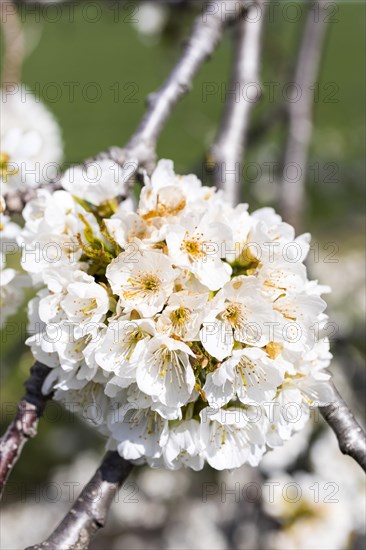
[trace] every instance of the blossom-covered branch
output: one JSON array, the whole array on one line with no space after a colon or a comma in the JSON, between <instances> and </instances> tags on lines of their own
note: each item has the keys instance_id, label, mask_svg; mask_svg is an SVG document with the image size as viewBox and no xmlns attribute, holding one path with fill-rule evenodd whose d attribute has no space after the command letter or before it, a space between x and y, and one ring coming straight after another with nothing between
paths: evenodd
<instances>
[{"instance_id":1,"label":"blossom-covered branch","mask_svg":"<svg viewBox=\"0 0 366 550\"><path fill-rule=\"evenodd\" d=\"M0 441L0 497L8 477L20 455L23 447L27 440L35 436L37 432L38 420L42 416L47 400L52 396L42 394L42 386L46 377L51 370L46 366L41 363L36 362L31 369L31 374L25 384L26 388L26 394L18 405L18 409L17 414Z\"/></svg>"},{"instance_id":2,"label":"blossom-covered branch","mask_svg":"<svg viewBox=\"0 0 366 550\"><path fill-rule=\"evenodd\" d=\"M329 5L320 0L316 0L313 4L309 3L309 10L301 42L293 80L294 98L288 102L288 112L289 124L288 139L284 159L284 173L282 178L280 203L282 213L287 222L300 229L302 225L302 218L305 206L305 182L307 170L307 164L309 149L313 128L312 117L314 85L318 75L327 28L327 12ZM315 18L315 13L320 13L319 17Z\"/></svg>"},{"instance_id":3,"label":"blossom-covered branch","mask_svg":"<svg viewBox=\"0 0 366 550\"><path fill-rule=\"evenodd\" d=\"M100 528L104 527L110 506L116 494L132 470L133 465L119 456L118 452L107 452L99 468L84 488L73 506L53 533L43 542L30 547L26 550L54 549L52 550L71 548L75 550L83 550L88 548L91 541Z\"/></svg>"},{"instance_id":4,"label":"blossom-covered branch","mask_svg":"<svg viewBox=\"0 0 366 550\"><path fill-rule=\"evenodd\" d=\"M265 4L262 0L258 0L248 8L246 17L238 22L235 29L235 57L230 88L231 92L225 107L225 112L220 130L212 149L212 155L215 168L215 181L218 187L225 189L228 198L233 205L238 203L240 195L242 160L250 122L250 116L253 106L260 98L259 68L260 64L261 38L265 14ZM252 90L253 97L246 97L248 84Z\"/></svg>"},{"instance_id":5,"label":"blossom-covered branch","mask_svg":"<svg viewBox=\"0 0 366 550\"><path fill-rule=\"evenodd\" d=\"M366 433L357 421L337 389L333 387L334 394L335 398L333 402L327 406L320 408L323 417L335 433L338 439L340 449L342 453L351 456L366 472Z\"/></svg>"}]
</instances>

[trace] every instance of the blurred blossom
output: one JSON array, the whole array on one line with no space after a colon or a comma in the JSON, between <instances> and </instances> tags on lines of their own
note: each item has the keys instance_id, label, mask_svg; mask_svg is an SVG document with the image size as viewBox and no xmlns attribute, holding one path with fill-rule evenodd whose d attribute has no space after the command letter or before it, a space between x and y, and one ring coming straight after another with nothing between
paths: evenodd
<instances>
[{"instance_id":1,"label":"blurred blossom","mask_svg":"<svg viewBox=\"0 0 366 550\"><path fill-rule=\"evenodd\" d=\"M180 506L178 506L170 522L167 526L165 533L166 545L167 550L185 550L188 548L194 548L198 550L225 550L229 548L228 543L224 534L219 528L217 524L219 520L219 512L217 506L211 502L207 502L203 509L201 500L188 499Z\"/></svg>"},{"instance_id":2,"label":"blurred blossom","mask_svg":"<svg viewBox=\"0 0 366 550\"><path fill-rule=\"evenodd\" d=\"M139 484L129 479L124 485L120 491L118 497L118 501L111 511L111 521L113 521L115 526L133 529L137 528L142 529L158 529L162 527L167 520L168 511L166 506L162 503L150 501L143 493L140 489Z\"/></svg>"},{"instance_id":3,"label":"blurred blossom","mask_svg":"<svg viewBox=\"0 0 366 550\"><path fill-rule=\"evenodd\" d=\"M267 538L269 548L276 550L345 550L349 548L354 533L364 534L364 520L366 513L366 489L364 474L359 466L350 457L346 457L340 453L336 437L328 427L325 432L315 443L311 449L310 456L313 469L313 473L296 472L291 476L282 472L273 475L265 483L268 489L263 491L264 510L278 521L280 526L278 530L270 532Z\"/></svg>"},{"instance_id":4,"label":"blurred blossom","mask_svg":"<svg viewBox=\"0 0 366 550\"><path fill-rule=\"evenodd\" d=\"M61 485L73 481L78 483L79 490L76 493L78 494L83 486L87 483L92 476L99 465L100 457L94 450L90 450L79 452L74 461L69 464L57 467L54 472L52 478L53 481ZM65 498L69 495L65 494Z\"/></svg>"},{"instance_id":5,"label":"blurred blossom","mask_svg":"<svg viewBox=\"0 0 366 550\"><path fill-rule=\"evenodd\" d=\"M352 510L353 528L358 532L365 535L366 499L366 479L363 471L359 465L350 457L346 456L339 452L338 442L335 435L331 429L327 427L324 433L313 445L310 452L310 458L315 472L325 479L331 480L339 484L342 489L342 494Z\"/></svg>"},{"instance_id":6,"label":"blurred blossom","mask_svg":"<svg viewBox=\"0 0 366 550\"><path fill-rule=\"evenodd\" d=\"M329 261L329 253L330 249L324 254L320 254L320 257L314 261L314 256L310 254L310 269L316 278L326 281L332 287L337 291L329 295L328 302L332 320L341 328L342 332L348 332L358 323L364 323L366 312L366 283L365 260L364 250L348 250L335 258L336 261ZM342 283L347 280L347 284Z\"/></svg>"},{"instance_id":7,"label":"blurred blossom","mask_svg":"<svg viewBox=\"0 0 366 550\"><path fill-rule=\"evenodd\" d=\"M161 542L153 537L150 532L146 532L138 535L134 534L128 534L117 537L114 541L112 545L112 550L119 550L123 549L134 550L161 550Z\"/></svg>"},{"instance_id":8,"label":"blurred blossom","mask_svg":"<svg viewBox=\"0 0 366 550\"><path fill-rule=\"evenodd\" d=\"M61 517L67 512L70 507L70 503L64 502L53 506L48 502L35 502L35 496L26 503L22 502L14 503L12 506L4 507L0 516L1 534L1 548L8 550L18 550L37 543L41 540L46 539L52 528L56 527L59 522Z\"/></svg>"},{"instance_id":9,"label":"blurred blossom","mask_svg":"<svg viewBox=\"0 0 366 550\"><path fill-rule=\"evenodd\" d=\"M17 237L21 231L21 227L16 223L11 220L11 218L3 213L0 213L0 230L1 248L2 252L4 249L4 245L8 243L15 243Z\"/></svg>"},{"instance_id":10,"label":"blurred blossom","mask_svg":"<svg viewBox=\"0 0 366 550\"><path fill-rule=\"evenodd\" d=\"M302 431L298 432L289 440L284 442L283 446L276 447L264 456L260 466L261 470L269 475L272 471L284 470L294 463L301 454L309 448L309 441L312 430L312 424L309 422Z\"/></svg>"},{"instance_id":11,"label":"blurred blossom","mask_svg":"<svg viewBox=\"0 0 366 550\"><path fill-rule=\"evenodd\" d=\"M272 477L266 482L274 487L273 499L266 498L264 504L266 512L280 522L281 528L268 535L268 547L272 550L326 550L343 550L347 548L354 527L352 505L345 497L342 491L338 492L337 486L335 485L336 498L332 501L325 501L326 496L330 493L325 485L330 478L325 479L315 474L310 474L298 472L291 476L282 473Z\"/></svg>"},{"instance_id":12,"label":"blurred blossom","mask_svg":"<svg viewBox=\"0 0 366 550\"><path fill-rule=\"evenodd\" d=\"M24 301L24 289L30 286L30 280L28 275L18 273L15 269L6 267L5 258L1 253L0 262L0 327L2 328L9 317L15 314Z\"/></svg>"},{"instance_id":13,"label":"blurred blossom","mask_svg":"<svg viewBox=\"0 0 366 550\"><path fill-rule=\"evenodd\" d=\"M162 31L167 20L168 14L167 8L162 3L156 2L142 2L138 7L135 18L134 25L142 37L151 39L158 36Z\"/></svg>"},{"instance_id":14,"label":"blurred blossom","mask_svg":"<svg viewBox=\"0 0 366 550\"><path fill-rule=\"evenodd\" d=\"M29 187L36 187L48 181L50 177L58 172L63 158L63 146L59 127L53 115L44 104L22 85L16 85L15 90L2 89L0 93L1 111L1 148L0 153L1 175L1 189L2 195L9 190L22 189Z\"/></svg>"},{"instance_id":15,"label":"blurred blossom","mask_svg":"<svg viewBox=\"0 0 366 550\"><path fill-rule=\"evenodd\" d=\"M175 472L145 468L140 472L138 480L144 492L150 499L157 500L170 500L181 497L187 493L190 485L190 479L186 472L182 470Z\"/></svg>"}]
</instances>

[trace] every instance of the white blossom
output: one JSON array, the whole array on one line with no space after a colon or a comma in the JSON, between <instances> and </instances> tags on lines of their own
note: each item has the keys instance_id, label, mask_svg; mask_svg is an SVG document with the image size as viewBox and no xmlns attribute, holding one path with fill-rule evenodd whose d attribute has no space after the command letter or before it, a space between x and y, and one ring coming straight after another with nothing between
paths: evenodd
<instances>
[{"instance_id":1,"label":"white blossom","mask_svg":"<svg viewBox=\"0 0 366 550\"><path fill-rule=\"evenodd\" d=\"M267 354L259 348L245 348L242 350L234 350L231 357L223 362L219 368L212 374L208 374L204 388L205 393L210 405L220 404L220 406L224 405L237 396L243 404L253 401L260 403L266 400L272 400L276 393L277 389L281 384L283 377L275 362L268 358Z\"/></svg>"},{"instance_id":2,"label":"white blossom","mask_svg":"<svg viewBox=\"0 0 366 550\"><path fill-rule=\"evenodd\" d=\"M169 226L167 232L166 239L169 255L177 266L184 268L192 272L198 279L201 283L211 290L217 290L230 280L231 269L229 265L223 262L221 258L223 250L225 246L230 246L232 240L232 236L230 228L221 223L215 221L211 221L209 213L201 214L197 212L188 214L182 218L181 223Z\"/></svg>"},{"instance_id":3,"label":"white blossom","mask_svg":"<svg viewBox=\"0 0 366 550\"><path fill-rule=\"evenodd\" d=\"M260 291L260 286L256 278L252 276L242 276L234 278L220 290L210 304L210 309L204 321L201 333L201 342L205 349L213 356L220 360L230 355L233 349L235 340L245 344L261 347L267 344L270 340L269 323L278 321L276 313L270 303L263 298Z\"/></svg>"},{"instance_id":4,"label":"white blossom","mask_svg":"<svg viewBox=\"0 0 366 550\"><path fill-rule=\"evenodd\" d=\"M126 252L121 254L108 266L106 274L109 282L114 293L120 297L121 301L121 306L127 311L135 308L142 316L151 316L163 309L164 303L172 292L175 275L172 262L169 257L161 253L153 251L137 251L132 253Z\"/></svg>"},{"instance_id":5,"label":"white blossom","mask_svg":"<svg viewBox=\"0 0 366 550\"><path fill-rule=\"evenodd\" d=\"M136 380L140 389L148 395L156 398L164 405L171 407L182 407L189 399L195 384L195 379L189 358L194 355L188 346L184 343L166 336L160 335L152 338L148 343L139 360L136 375Z\"/></svg>"},{"instance_id":6,"label":"white blossom","mask_svg":"<svg viewBox=\"0 0 366 550\"><path fill-rule=\"evenodd\" d=\"M114 161L108 160L98 160L100 161L90 162L83 166L76 166L72 167L65 172L61 179L61 184L63 188L79 198L88 201L97 206L124 194L126 190L126 185L129 178L133 172L136 166L136 162L132 161L128 162L122 167Z\"/></svg>"},{"instance_id":7,"label":"white blossom","mask_svg":"<svg viewBox=\"0 0 366 550\"><path fill-rule=\"evenodd\" d=\"M268 490L263 492L265 509L267 514L281 522L281 528L277 531L270 532L268 539L268 547L272 550L291 550L295 548L302 550L342 550L348 547L355 523L353 517L353 502L348 498L343 486L345 480L329 476L323 477L316 474L310 474L299 472L292 477L286 474L280 473L271 477L266 484L272 488L270 499Z\"/></svg>"},{"instance_id":8,"label":"white blossom","mask_svg":"<svg viewBox=\"0 0 366 550\"><path fill-rule=\"evenodd\" d=\"M204 447L203 453L208 463L216 469L220 470L237 468L248 462L252 465L257 465L265 450L265 442L263 430L263 421L257 418L253 419L251 416L252 411L249 409L234 408L221 409L213 414L206 414L205 410L201 411L201 436Z\"/></svg>"},{"instance_id":9,"label":"white blossom","mask_svg":"<svg viewBox=\"0 0 366 550\"><path fill-rule=\"evenodd\" d=\"M75 276L76 281L70 283L67 287L67 293L61 302L61 306L70 321L78 325L78 329L83 329L84 326L89 324L91 325L104 321L105 316L109 309L109 294L104 286L95 282L94 278L81 271Z\"/></svg>"},{"instance_id":10,"label":"white blossom","mask_svg":"<svg viewBox=\"0 0 366 550\"><path fill-rule=\"evenodd\" d=\"M27 276L19 274L15 269L9 268L4 268L0 267L0 323L2 327L5 324L8 318L16 313L23 302L24 298L24 288L29 285Z\"/></svg>"},{"instance_id":11,"label":"white blossom","mask_svg":"<svg viewBox=\"0 0 366 550\"><path fill-rule=\"evenodd\" d=\"M63 155L63 148L59 126L51 113L42 102L22 85L15 91L0 90L1 112L1 144L0 157L2 194L9 190L22 189L29 187L36 187L49 181L58 174Z\"/></svg>"}]
</instances>

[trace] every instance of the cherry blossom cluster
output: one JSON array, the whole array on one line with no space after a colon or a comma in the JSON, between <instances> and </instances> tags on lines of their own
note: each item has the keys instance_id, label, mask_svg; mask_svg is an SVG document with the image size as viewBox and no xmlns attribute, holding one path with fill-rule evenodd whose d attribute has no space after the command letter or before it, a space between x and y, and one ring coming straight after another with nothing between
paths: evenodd
<instances>
[{"instance_id":1,"label":"cherry blossom cluster","mask_svg":"<svg viewBox=\"0 0 366 550\"><path fill-rule=\"evenodd\" d=\"M108 160L67 171L60 182L64 189L51 193L44 189L24 209L25 226L19 240L22 250L22 266L41 289L29 305L30 335L28 342L35 358L52 368L43 391L55 390L54 396L72 410L78 412L108 438L108 448L115 449L127 460L175 470L183 465L199 471L206 462L218 470L258 464L266 450L280 445L306 424L311 408L332 399L327 370L331 357L326 332L325 302L319 295L328 289L308 280L304 261L309 249L309 235L295 236L294 229L268 207L249 214L247 205L229 206L222 192L203 186L195 175L176 176L172 161L161 160L150 178L146 175L137 206L132 200L118 201L129 172Z\"/></svg>"},{"instance_id":2,"label":"cherry blossom cluster","mask_svg":"<svg viewBox=\"0 0 366 550\"><path fill-rule=\"evenodd\" d=\"M0 270L0 324L3 328L9 317L15 314L24 301L24 290L29 284L29 278L20 271L19 258L14 252L16 248L16 239L21 227L5 213L6 205L3 195L9 192L37 187L41 184L47 183L52 172L58 171L63 155L63 150L60 129L53 115L40 100L33 95L24 85L17 84L0 89L1 120L0 125Z\"/></svg>"}]
</instances>

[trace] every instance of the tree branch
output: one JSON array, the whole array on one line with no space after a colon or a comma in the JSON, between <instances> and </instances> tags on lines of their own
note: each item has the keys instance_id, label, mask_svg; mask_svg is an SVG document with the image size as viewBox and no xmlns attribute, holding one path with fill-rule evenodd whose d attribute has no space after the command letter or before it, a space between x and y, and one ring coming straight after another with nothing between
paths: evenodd
<instances>
[{"instance_id":1,"label":"tree branch","mask_svg":"<svg viewBox=\"0 0 366 550\"><path fill-rule=\"evenodd\" d=\"M301 42L293 81L294 85L294 100L288 102L289 135L285 151L280 197L280 207L284 219L298 229L302 229L303 215L305 204L305 186L309 148L313 129L312 117L314 86L318 76L327 28L327 19L326 14L329 6L321 0L309 3L308 14ZM320 17L314 17L317 12ZM299 95L299 100L295 99Z\"/></svg>"},{"instance_id":2,"label":"tree branch","mask_svg":"<svg viewBox=\"0 0 366 550\"><path fill-rule=\"evenodd\" d=\"M250 122L250 117L254 104L261 98L261 91L259 77L259 72L261 45L261 37L265 14L265 6L263 0L259 0L249 6L247 12L247 17L238 22L235 29L235 56L230 87L231 92L225 108L224 116L215 142L211 152L214 165L214 179L217 187L225 189L229 201L234 205L238 203L240 198L240 186L242 179L242 163ZM253 94L254 87L254 97L247 98L245 94L249 93Z\"/></svg>"},{"instance_id":3,"label":"tree branch","mask_svg":"<svg viewBox=\"0 0 366 550\"><path fill-rule=\"evenodd\" d=\"M336 434L341 452L352 457L366 472L366 436L365 432L355 418L347 405L333 384L333 389L335 397L335 401L327 406L320 408L321 413L326 421Z\"/></svg>"},{"instance_id":4,"label":"tree branch","mask_svg":"<svg viewBox=\"0 0 366 550\"><path fill-rule=\"evenodd\" d=\"M19 401L17 414L0 441L0 498L7 480L11 472L21 453L23 447L27 440L35 436L37 432L38 420L43 414L46 403L51 395L45 396L42 392L42 386L44 381L50 370L49 368L41 363L36 362L31 369L31 374L25 384L26 388L26 394L20 402Z\"/></svg>"},{"instance_id":5,"label":"tree branch","mask_svg":"<svg viewBox=\"0 0 366 550\"><path fill-rule=\"evenodd\" d=\"M115 452L107 452L99 468L82 491L78 499L54 532L43 542L27 548L26 550L58 550L63 549L82 550L87 549L92 539L100 528L104 527L109 509L116 494L134 466L122 458Z\"/></svg>"},{"instance_id":6,"label":"tree branch","mask_svg":"<svg viewBox=\"0 0 366 550\"><path fill-rule=\"evenodd\" d=\"M191 89L194 76L203 64L213 53L221 39L226 26L233 21L242 17L246 2L242 0L240 2L233 0L224 0L219 2L215 1L209 2L206 9L196 20L190 37L180 58L165 82L159 90L148 97L148 109L140 125L131 139L123 150L116 151L118 160L118 154L122 153L128 157L136 159L149 170L154 166L156 155L156 143L166 121L181 98Z\"/></svg>"}]
</instances>

